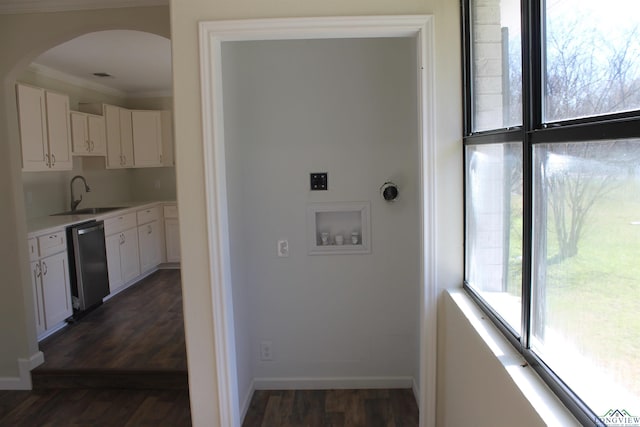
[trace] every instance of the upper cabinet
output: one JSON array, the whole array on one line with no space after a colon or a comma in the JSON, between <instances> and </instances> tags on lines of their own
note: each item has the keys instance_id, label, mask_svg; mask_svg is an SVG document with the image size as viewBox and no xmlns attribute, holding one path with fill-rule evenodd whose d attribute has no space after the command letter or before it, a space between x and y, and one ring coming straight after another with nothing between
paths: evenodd
<instances>
[{"instance_id":1,"label":"upper cabinet","mask_svg":"<svg viewBox=\"0 0 640 427\"><path fill-rule=\"evenodd\" d=\"M132 111L133 144L134 154L134 163L135 167L153 167L162 166L162 136L161 115L161 111Z\"/></svg>"},{"instance_id":2,"label":"upper cabinet","mask_svg":"<svg viewBox=\"0 0 640 427\"><path fill-rule=\"evenodd\" d=\"M116 106L104 104L81 104L82 110L96 114L103 113L106 139L106 167L111 169L120 168L135 168L169 166L174 166L172 114L168 111L146 110L131 110Z\"/></svg>"},{"instance_id":3,"label":"upper cabinet","mask_svg":"<svg viewBox=\"0 0 640 427\"><path fill-rule=\"evenodd\" d=\"M120 107L109 105L104 105L103 108L105 122L106 132L107 155L106 164L106 168L124 168L133 167L134 154L133 153L133 145L132 124L131 111Z\"/></svg>"},{"instance_id":4,"label":"upper cabinet","mask_svg":"<svg viewBox=\"0 0 640 427\"><path fill-rule=\"evenodd\" d=\"M165 110L161 112L162 140L162 166L174 166L175 164L174 160L173 127L173 122L172 115L171 111Z\"/></svg>"},{"instance_id":5,"label":"upper cabinet","mask_svg":"<svg viewBox=\"0 0 640 427\"><path fill-rule=\"evenodd\" d=\"M72 170L71 144L69 120L69 100L68 96L21 84L16 84L19 124L22 154L22 170L27 171Z\"/></svg>"},{"instance_id":6,"label":"upper cabinet","mask_svg":"<svg viewBox=\"0 0 640 427\"><path fill-rule=\"evenodd\" d=\"M70 115L71 130L73 154L87 156L106 156L106 146L105 123L103 116L94 115L72 111Z\"/></svg>"}]
</instances>

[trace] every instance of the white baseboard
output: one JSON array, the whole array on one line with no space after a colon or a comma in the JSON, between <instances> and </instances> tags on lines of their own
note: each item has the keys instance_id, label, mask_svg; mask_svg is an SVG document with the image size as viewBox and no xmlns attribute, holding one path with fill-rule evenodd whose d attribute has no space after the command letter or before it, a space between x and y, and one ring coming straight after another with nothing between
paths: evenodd
<instances>
[{"instance_id":1,"label":"white baseboard","mask_svg":"<svg viewBox=\"0 0 640 427\"><path fill-rule=\"evenodd\" d=\"M244 399L240 406L240 416L241 422L244 422L244 420L246 416L248 410L255 390L255 381L252 381L249 387L247 394L246 394Z\"/></svg>"},{"instance_id":2,"label":"white baseboard","mask_svg":"<svg viewBox=\"0 0 640 427\"><path fill-rule=\"evenodd\" d=\"M348 389L414 388L415 380L411 377L340 377L324 378L294 377L292 378L254 378L253 385L255 390L309 390Z\"/></svg>"},{"instance_id":3,"label":"white baseboard","mask_svg":"<svg viewBox=\"0 0 640 427\"><path fill-rule=\"evenodd\" d=\"M39 351L29 358L20 358L17 360L18 368L18 376L14 377L0 377L0 390L31 390L32 386L30 371L44 362L44 357L43 352Z\"/></svg>"},{"instance_id":4,"label":"white baseboard","mask_svg":"<svg viewBox=\"0 0 640 427\"><path fill-rule=\"evenodd\" d=\"M412 381L412 389L416 402L420 402L420 391L419 386L415 378L413 378Z\"/></svg>"}]
</instances>

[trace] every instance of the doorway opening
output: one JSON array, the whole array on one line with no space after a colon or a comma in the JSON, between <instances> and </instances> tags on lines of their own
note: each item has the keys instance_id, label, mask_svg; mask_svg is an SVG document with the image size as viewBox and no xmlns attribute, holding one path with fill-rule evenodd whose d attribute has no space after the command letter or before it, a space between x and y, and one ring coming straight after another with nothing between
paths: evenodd
<instances>
[{"instance_id":1,"label":"doorway opening","mask_svg":"<svg viewBox=\"0 0 640 427\"><path fill-rule=\"evenodd\" d=\"M260 43L275 43L275 49L316 43L335 44L338 49L355 42L371 39L388 39L390 43L408 41L413 44L414 69L408 77L414 79L415 142L416 177L407 179L409 187L413 184L417 219L414 224L416 261L416 296L417 300L414 351L417 360L413 386L424 425L433 425L435 410L435 268L433 248L434 225L433 82L432 22L430 16L412 17L341 18L215 22L201 23L201 48L204 146L214 322L222 422L226 425L239 425L246 409L247 399L256 388L288 388L292 384L321 388L352 385L344 381L351 371L324 353L301 355L294 350L296 339L268 336L296 324L305 325L302 333L323 340L322 326L332 322L331 311L304 310L305 304L324 304L334 307L331 295L344 295L344 286L358 282L364 275L345 280L341 275L353 270L348 265L366 261L368 255L311 256L304 251L306 201L341 202L378 200L377 188L386 181L379 182L372 194L346 177L356 170L357 159L339 150L315 164L308 158L323 159L322 149L342 139L342 149L363 136L350 131L374 126L358 126L354 107L347 113L335 113L342 107L349 108L348 99L338 97L371 78L365 64L360 75L368 77L353 80L338 93L327 86L301 104L296 102L296 93L303 98L308 87L302 78L296 90L286 93L276 85L259 83L268 73L267 65L289 62L275 52L265 53ZM296 189L288 186L291 176L286 173L270 174L263 184L273 183L271 190L242 181L252 174L243 174L243 168L270 167L281 170L285 167L299 175L328 171L329 188L335 175L339 191L314 198L295 197L305 193L304 184ZM283 297L292 298L290 324L272 316L276 303L263 319L251 319L241 301L243 280L247 289L260 293L262 302ZM232 67L243 49L253 49L264 60L253 77L242 79L238 73L248 67ZM287 240L290 256L286 261L266 258L265 248L275 248L278 240ZM295 213L280 227L263 219L277 217L282 205L289 211L302 212L301 219ZM309 367L302 360L325 363L326 370L316 369L305 385L300 381ZM357 147L366 169L371 171L373 146ZM287 283L294 274L304 275L319 268L318 282L299 280ZM252 125L265 125L244 135L242 119L252 114ZM266 328L250 334L252 342L246 343L247 323L257 322ZM323 113L308 107L308 116L299 110L316 103L330 106ZM330 349L344 349L338 336L332 335L325 344L334 339ZM358 354L340 354L341 363L358 360ZM291 370L279 369L271 359L283 358ZM368 309L351 302L354 318ZM341 119L345 120L344 129L351 139L335 132ZM273 74L290 84L292 77L280 71ZM265 201L261 207L245 205L247 199ZM306 71L307 75L322 67L322 62L315 62ZM381 85L375 83L362 94L375 94ZM289 155L292 161L286 167L276 161ZM371 259L385 250L377 248L374 240ZM275 92L261 99L255 95L262 90ZM238 90L231 99L226 98L235 82ZM273 137L272 149L259 146ZM342 284L333 293L324 291L337 283ZM318 117L327 118L332 112L336 116L325 124ZM252 357L262 357L266 345L267 357L252 363ZM381 204L377 214L383 217L387 205ZM319 55L311 55L307 61L319 60ZM345 322L336 322L333 327L345 327ZM274 232L280 237L270 245ZM375 224L372 228L373 240L377 233ZM309 170L324 165L326 170ZM371 222L377 221L375 208ZM291 108L282 118L275 117ZM346 258L360 256L357 262ZM276 145L286 140L293 144ZM354 51L342 58L347 61ZM355 381L364 379L357 373ZM289 205L290 199L300 206ZM290 97L291 103L280 101ZM286 127L282 124L293 117Z\"/></svg>"}]
</instances>

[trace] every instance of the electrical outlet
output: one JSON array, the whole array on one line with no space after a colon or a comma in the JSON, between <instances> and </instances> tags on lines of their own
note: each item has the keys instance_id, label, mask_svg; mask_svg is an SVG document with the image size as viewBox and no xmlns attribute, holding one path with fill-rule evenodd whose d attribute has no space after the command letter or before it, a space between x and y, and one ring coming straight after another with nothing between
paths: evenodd
<instances>
[{"instance_id":1,"label":"electrical outlet","mask_svg":"<svg viewBox=\"0 0 640 427\"><path fill-rule=\"evenodd\" d=\"M160 189L161 187L161 183L160 179L156 179L154 183L155 190L156 189Z\"/></svg>"},{"instance_id":2,"label":"electrical outlet","mask_svg":"<svg viewBox=\"0 0 640 427\"><path fill-rule=\"evenodd\" d=\"M262 341L260 345L260 360L263 361L272 361L273 359L272 348L272 342L270 341Z\"/></svg>"},{"instance_id":3,"label":"electrical outlet","mask_svg":"<svg viewBox=\"0 0 640 427\"><path fill-rule=\"evenodd\" d=\"M289 247L288 240L284 239L285 240L278 240L277 247L277 251L278 257L288 257L289 255Z\"/></svg>"}]
</instances>

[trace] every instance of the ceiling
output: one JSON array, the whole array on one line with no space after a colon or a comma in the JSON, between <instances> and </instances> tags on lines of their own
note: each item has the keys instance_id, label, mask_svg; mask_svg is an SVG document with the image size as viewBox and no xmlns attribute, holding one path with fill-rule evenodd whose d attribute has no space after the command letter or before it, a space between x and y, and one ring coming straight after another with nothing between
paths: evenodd
<instances>
[{"instance_id":1,"label":"ceiling","mask_svg":"<svg viewBox=\"0 0 640 427\"><path fill-rule=\"evenodd\" d=\"M127 96L170 96L172 86L171 57L170 39L144 32L125 30L110 30L91 33L76 38L55 47L36 58L32 68L43 74L56 74L57 79L68 75L73 79L83 81L98 89L102 86ZM108 73L110 77L96 77L93 73Z\"/></svg>"},{"instance_id":2,"label":"ceiling","mask_svg":"<svg viewBox=\"0 0 640 427\"><path fill-rule=\"evenodd\" d=\"M52 12L74 10L96 9L126 7L169 5L169 0L0 0L0 13L5 14L43 12Z\"/></svg>"}]
</instances>

